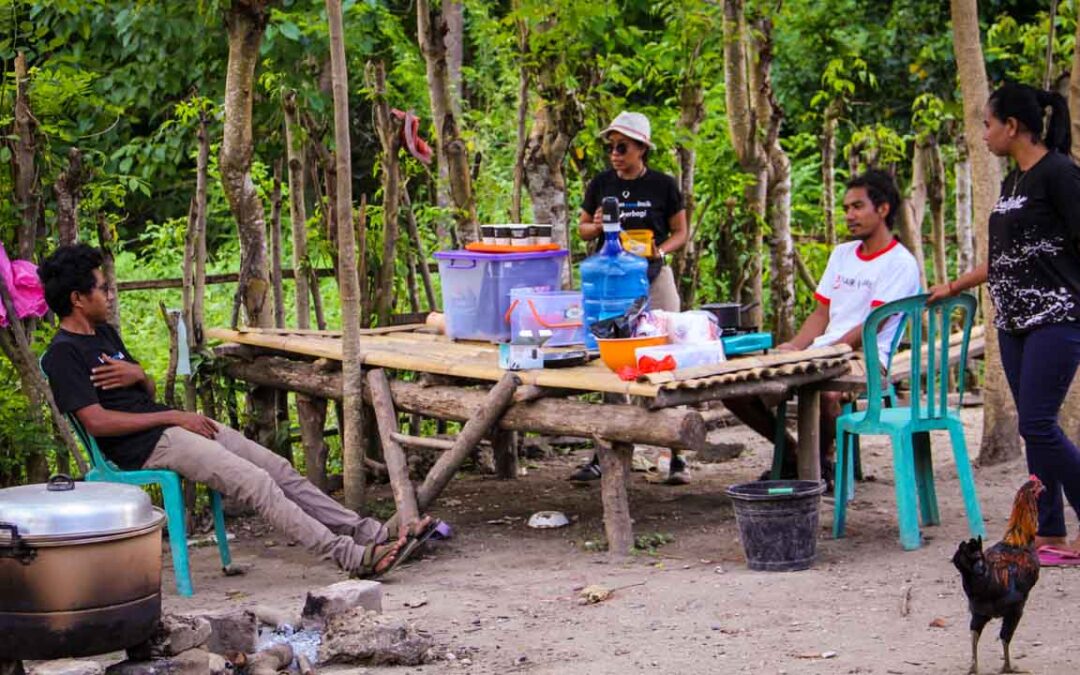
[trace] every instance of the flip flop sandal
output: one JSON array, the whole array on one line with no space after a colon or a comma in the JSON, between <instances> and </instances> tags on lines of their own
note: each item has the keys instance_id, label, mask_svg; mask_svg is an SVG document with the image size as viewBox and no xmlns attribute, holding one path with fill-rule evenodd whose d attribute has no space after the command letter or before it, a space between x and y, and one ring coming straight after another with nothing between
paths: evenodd
<instances>
[{"instance_id":1,"label":"flip flop sandal","mask_svg":"<svg viewBox=\"0 0 1080 675\"><path fill-rule=\"evenodd\" d=\"M390 573L400 565L408 561L425 543L433 538L446 538L445 532L449 532L449 526L440 520L434 519L420 532L407 534L406 544L399 550L395 559L382 574Z\"/></svg>"},{"instance_id":2,"label":"flip flop sandal","mask_svg":"<svg viewBox=\"0 0 1080 675\"><path fill-rule=\"evenodd\" d=\"M1067 549L1047 545L1039 547L1037 551L1041 566L1053 567L1080 566L1080 553Z\"/></svg>"},{"instance_id":3,"label":"flip flop sandal","mask_svg":"<svg viewBox=\"0 0 1080 675\"><path fill-rule=\"evenodd\" d=\"M385 542L379 544L371 543L364 546L361 567L350 574L350 578L371 579L376 579L392 571L399 561L404 547L400 548L396 551L392 548L386 548L381 551L377 551L378 548L384 546ZM378 566L386 557L397 554L393 562L383 570L377 570Z\"/></svg>"}]
</instances>

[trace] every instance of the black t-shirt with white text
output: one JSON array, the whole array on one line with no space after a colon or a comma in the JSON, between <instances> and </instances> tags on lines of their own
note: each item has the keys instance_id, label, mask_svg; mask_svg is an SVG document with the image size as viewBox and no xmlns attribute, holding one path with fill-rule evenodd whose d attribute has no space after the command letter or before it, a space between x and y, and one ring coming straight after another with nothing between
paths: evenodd
<instances>
[{"instance_id":1,"label":"black t-shirt with white text","mask_svg":"<svg viewBox=\"0 0 1080 675\"><path fill-rule=\"evenodd\" d=\"M57 332L43 358L42 363L59 409L64 413L73 413L92 404L100 404L104 409L132 413L149 413L170 410L170 408L154 401L142 386L137 385L107 390L95 387L90 378L92 369L104 364L102 353L115 360L122 360L138 363L127 350L117 331L108 324L96 325L94 335L75 334L61 329ZM122 469L130 470L140 468L150 455L166 427L160 426L125 435L95 438L103 454Z\"/></svg>"},{"instance_id":2,"label":"black t-shirt with white text","mask_svg":"<svg viewBox=\"0 0 1080 675\"><path fill-rule=\"evenodd\" d=\"M1003 181L1000 196L992 211L989 221L989 291L997 311L995 323L998 328L1008 331L1022 331L1041 326L1080 321L1080 169L1064 154L1051 151L1025 172L1014 169Z\"/></svg>"},{"instance_id":3,"label":"black t-shirt with white text","mask_svg":"<svg viewBox=\"0 0 1080 675\"><path fill-rule=\"evenodd\" d=\"M647 229L652 231L656 245L663 243L671 234L669 219L684 208L683 198L674 177L648 168L643 176L630 180L620 179L613 168L596 175L588 184L582 206L583 211L591 215L601 206L603 198L611 196L619 200L621 225L623 230Z\"/></svg>"}]
</instances>

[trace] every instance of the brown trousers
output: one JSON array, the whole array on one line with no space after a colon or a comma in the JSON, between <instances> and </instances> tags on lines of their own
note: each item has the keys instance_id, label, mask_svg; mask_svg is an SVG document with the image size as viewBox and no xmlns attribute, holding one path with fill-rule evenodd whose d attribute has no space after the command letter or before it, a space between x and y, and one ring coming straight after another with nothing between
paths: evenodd
<instances>
[{"instance_id":1,"label":"brown trousers","mask_svg":"<svg viewBox=\"0 0 1080 675\"><path fill-rule=\"evenodd\" d=\"M323 493L296 471L286 460L227 426L220 425L216 438L212 440L179 427L168 427L144 465L148 469L171 469L187 479L206 484L215 490L252 508L276 529L317 555L331 557L343 570L352 571L361 567L364 544L385 542L388 533L377 520L361 517Z\"/></svg>"}]
</instances>

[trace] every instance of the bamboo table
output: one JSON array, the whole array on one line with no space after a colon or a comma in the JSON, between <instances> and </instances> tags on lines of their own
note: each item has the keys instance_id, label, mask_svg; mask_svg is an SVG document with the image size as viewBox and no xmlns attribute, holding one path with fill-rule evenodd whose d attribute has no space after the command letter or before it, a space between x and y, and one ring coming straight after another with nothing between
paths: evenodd
<instances>
[{"instance_id":1,"label":"bamboo table","mask_svg":"<svg viewBox=\"0 0 1080 675\"><path fill-rule=\"evenodd\" d=\"M818 437L821 386L848 372L851 350L845 344L821 349L734 358L721 364L646 375L635 381L624 382L599 361L575 368L522 371L514 373L521 385L513 402L497 422L496 429L595 437L602 465L601 490L610 552L626 554L633 545L626 488L634 443L693 450L704 444L705 428L701 414L686 407L737 396L786 394L794 389L798 395L798 462L800 479L820 480ZM468 387L477 382L499 382L507 373L498 367L497 346L485 343L454 342L441 335L425 332L417 325L362 331L360 349L365 367L410 371L439 377L439 383L429 386L397 380L391 381L391 394L398 409L437 418L465 421L482 412L484 395ZM341 398L340 374L324 364L342 360L340 332L278 329L208 330L209 337L246 346L254 351L245 359L231 359L227 369L232 376L258 385L287 389L325 398ZM592 393L604 394L604 403L588 403L572 397Z\"/></svg>"}]
</instances>

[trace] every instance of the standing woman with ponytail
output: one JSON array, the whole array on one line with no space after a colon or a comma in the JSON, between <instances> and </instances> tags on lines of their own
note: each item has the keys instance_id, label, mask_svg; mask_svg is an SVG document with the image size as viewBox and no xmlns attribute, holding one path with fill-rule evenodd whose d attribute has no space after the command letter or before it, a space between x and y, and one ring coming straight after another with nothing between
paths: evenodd
<instances>
[{"instance_id":1,"label":"standing woman with ponytail","mask_svg":"<svg viewBox=\"0 0 1080 675\"><path fill-rule=\"evenodd\" d=\"M1080 518L1080 451L1059 426L1058 413L1080 362L1080 170L1070 156L1070 121L1066 100L1058 94L1018 84L1006 84L991 94L986 108L984 140L993 154L1011 158L1016 165L1003 181L1000 196L989 218L989 261L953 281L931 289L931 300L948 297L987 281L995 309L1002 363L1018 410L1019 431L1026 445L1028 467L1047 487L1039 499L1039 526L1036 544L1045 563L1080 562L1080 537L1068 543L1062 493Z\"/></svg>"}]
</instances>

